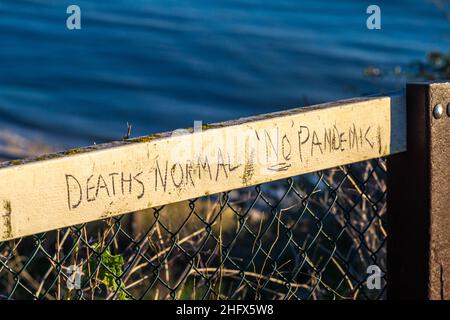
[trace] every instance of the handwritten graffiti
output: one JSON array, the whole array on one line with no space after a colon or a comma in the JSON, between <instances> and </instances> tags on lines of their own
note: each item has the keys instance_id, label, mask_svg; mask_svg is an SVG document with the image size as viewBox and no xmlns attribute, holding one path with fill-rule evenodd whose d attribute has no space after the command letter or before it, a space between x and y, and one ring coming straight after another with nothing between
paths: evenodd
<instances>
[{"instance_id":1,"label":"handwritten graffiti","mask_svg":"<svg viewBox=\"0 0 450 320\"><path fill-rule=\"evenodd\" d=\"M269 128L251 129L240 131L220 131L215 135L211 134L208 144L197 140L199 136L191 135L195 151L190 155L189 139L181 135L180 142L160 150L155 146L153 158L135 163L136 171L124 171L129 167L126 162L122 171L112 172L98 172L83 176L73 173L66 173L65 182L67 189L67 204L70 210L74 210L85 204L100 201L111 201L129 199L139 200L147 196L175 192L181 192L197 188L202 183L211 184L219 184L230 179L235 179L244 186L251 185L255 175L274 175L303 166L307 167L323 158L329 158L337 154L352 154L369 150L381 153L382 137L381 128L353 123L345 126L334 124L319 127L301 123L292 122L290 126L273 126ZM177 149L176 156L164 151Z\"/></svg>"}]
</instances>

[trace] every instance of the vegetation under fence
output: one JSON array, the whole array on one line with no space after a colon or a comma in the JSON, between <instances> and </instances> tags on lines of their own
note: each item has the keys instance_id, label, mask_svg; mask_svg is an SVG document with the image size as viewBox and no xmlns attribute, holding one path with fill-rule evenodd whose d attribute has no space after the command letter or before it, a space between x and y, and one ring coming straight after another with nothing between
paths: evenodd
<instances>
[{"instance_id":1,"label":"vegetation under fence","mask_svg":"<svg viewBox=\"0 0 450 320\"><path fill-rule=\"evenodd\" d=\"M185 201L121 216L0 243L0 297L4 299L376 299L385 298L386 240L386 171L384 159L379 159L289 178L284 180ZM367 269L371 265L377 265L384 272L380 289L369 290L366 285Z\"/></svg>"}]
</instances>

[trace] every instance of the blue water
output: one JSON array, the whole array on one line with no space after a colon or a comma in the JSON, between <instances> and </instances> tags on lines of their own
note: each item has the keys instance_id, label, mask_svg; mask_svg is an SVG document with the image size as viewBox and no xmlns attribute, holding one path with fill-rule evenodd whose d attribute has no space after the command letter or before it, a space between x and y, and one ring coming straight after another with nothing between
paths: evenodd
<instances>
[{"instance_id":1,"label":"blue water","mask_svg":"<svg viewBox=\"0 0 450 320\"><path fill-rule=\"evenodd\" d=\"M121 138L125 132L126 122L132 123L134 136L191 126L194 120L213 122L331 100L398 89L404 85L405 78L392 76L373 78L364 76L363 70L370 65L390 70L397 66L403 67L415 60L424 60L427 52L434 50L450 52L450 24L430 0L380 1L342 0L337 1L297 0L125 0L95 1L89 0L49 1L0 0L0 128L39 137L61 147L77 146ZM382 30L373 31L366 29L366 8L371 3L381 5ZM66 7L71 4L80 5L82 13L82 30L71 31L66 28Z\"/></svg>"}]
</instances>

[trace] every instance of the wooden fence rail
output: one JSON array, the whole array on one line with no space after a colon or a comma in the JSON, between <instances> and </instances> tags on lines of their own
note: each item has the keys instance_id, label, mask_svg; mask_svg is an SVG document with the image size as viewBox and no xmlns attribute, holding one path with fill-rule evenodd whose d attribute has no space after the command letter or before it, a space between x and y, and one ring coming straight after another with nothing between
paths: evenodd
<instances>
[{"instance_id":1,"label":"wooden fence rail","mask_svg":"<svg viewBox=\"0 0 450 320\"><path fill-rule=\"evenodd\" d=\"M11 161L0 164L0 241L7 240L176 202L366 160L398 154L389 158L388 212L389 222L389 295L393 298L449 298L449 270L450 184L450 106L450 83L440 83L408 85L406 93L341 101L209 125L197 125L193 128L88 147L44 156L32 159ZM440 104L443 111L441 116L436 108ZM416 276L419 282L415 283L411 276Z\"/></svg>"},{"instance_id":2,"label":"wooden fence rail","mask_svg":"<svg viewBox=\"0 0 450 320\"><path fill-rule=\"evenodd\" d=\"M364 160L385 156L406 150L405 106L403 96L399 95L343 101L211 125L204 125L194 130L185 130L139 138L75 150L24 161L13 161L5 163L0 170L0 240L6 240L135 211L306 173Z\"/></svg>"}]
</instances>

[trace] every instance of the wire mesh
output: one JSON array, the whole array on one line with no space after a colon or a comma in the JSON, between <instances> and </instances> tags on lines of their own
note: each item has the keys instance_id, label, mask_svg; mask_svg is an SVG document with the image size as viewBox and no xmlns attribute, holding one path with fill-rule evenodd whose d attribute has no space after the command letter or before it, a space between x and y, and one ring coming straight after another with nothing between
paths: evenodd
<instances>
[{"instance_id":1,"label":"wire mesh","mask_svg":"<svg viewBox=\"0 0 450 320\"><path fill-rule=\"evenodd\" d=\"M231 191L103 220L0 243L0 299L328 299L384 299L386 294L386 171L384 159L378 159ZM369 289L367 282L371 264L381 269L381 288Z\"/></svg>"}]
</instances>

